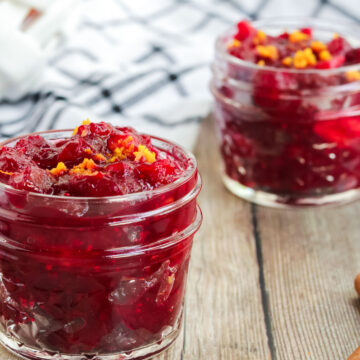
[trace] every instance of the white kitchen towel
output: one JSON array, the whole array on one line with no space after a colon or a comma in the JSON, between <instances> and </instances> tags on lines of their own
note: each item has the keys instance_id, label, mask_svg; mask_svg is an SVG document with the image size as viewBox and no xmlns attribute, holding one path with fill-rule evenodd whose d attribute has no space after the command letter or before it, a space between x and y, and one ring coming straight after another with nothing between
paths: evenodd
<instances>
[{"instance_id":1,"label":"white kitchen towel","mask_svg":"<svg viewBox=\"0 0 360 360\"><path fill-rule=\"evenodd\" d=\"M210 74L209 65L213 57L213 47L216 36L244 17L254 19L260 17L296 15L319 16L323 18L344 18L360 21L360 9L356 0L237 0L83 0L78 9L70 17L64 42L52 55L39 82L34 84L33 90L20 98L0 101L0 137L10 137L20 134L41 130L75 127L81 120L89 117L93 121L109 121L116 125L132 126L141 131L168 138L192 149L196 140L200 122L211 110L211 96L208 89Z\"/></svg>"}]
</instances>

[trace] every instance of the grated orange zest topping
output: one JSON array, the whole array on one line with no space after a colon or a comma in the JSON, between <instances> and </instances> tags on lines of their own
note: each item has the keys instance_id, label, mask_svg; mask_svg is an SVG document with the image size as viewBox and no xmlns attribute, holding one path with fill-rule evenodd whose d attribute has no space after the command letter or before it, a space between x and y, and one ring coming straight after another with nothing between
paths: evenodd
<instances>
[{"instance_id":1,"label":"grated orange zest topping","mask_svg":"<svg viewBox=\"0 0 360 360\"><path fill-rule=\"evenodd\" d=\"M312 50L316 52L320 52L324 50L327 50L327 45L320 41L313 41L311 44L311 46Z\"/></svg>"},{"instance_id":2,"label":"grated orange zest topping","mask_svg":"<svg viewBox=\"0 0 360 360\"><path fill-rule=\"evenodd\" d=\"M294 60L293 58L294 67L299 69L314 65L317 63L316 57L311 48L307 48L303 50L299 50L295 53Z\"/></svg>"},{"instance_id":3,"label":"grated orange zest topping","mask_svg":"<svg viewBox=\"0 0 360 360\"><path fill-rule=\"evenodd\" d=\"M138 145L138 151L135 151L134 153L135 157L135 161L139 162L141 159L145 158L145 160L151 164L156 161L156 156L155 152L151 152L145 145Z\"/></svg>"},{"instance_id":4,"label":"grated orange zest topping","mask_svg":"<svg viewBox=\"0 0 360 360\"><path fill-rule=\"evenodd\" d=\"M63 173L68 171L67 167L66 166L63 162L59 162L56 167L48 171L53 175L55 176L59 176L63 174Z\"/></svg>"},{"instance_id":5,"label":"grated orange zest topping","mask_svg":"<svg viewBox=\"0 0 360 360\"><path fill-rule=\"evenodd\" d=\"M293 31L289 36L290 43L291 42L296 43L302 41L308 40L309 39L309 35L304 33L300 31Z\"/></svg>"},{"instance_id":6,"label":"grated orange zest topping","mask_svg":"<svg viewBox=\"0 0 360 360\"><path fill-rule=\"evenodd\" d=\"M296 56L295 55L294 62L294 67L299 69L304 68L306 68L308 64L307 63L306 59L302 57Z\"/></svg>"},{"instance_id":7,"label":"grated orange zest topping","mask_svg":"<svg viewBox=\"0 0 360 360\"><path fill-rule=\"evenodd\" d=\"M91 175L95 175L99 172L93 170L97 169L96 168L96 165L94 161L91 159L85 158L82 163L73 167L70 171L70 174L74 174Z\"/></svg>"},{"instance_id":8,"label":"grated orange zest topping","mask_svg":"<svg viewBox=\"0 0 360 360\"><path fill-rule=\"evenodd\" d=\"M126 146L127 146L132 143L133 139L133 137L131 136L127 136L127 138L125 138L125 139L121 141L120 139L119 142L120 144L121 142Z\"/></svg>"},{"instance_id":9,"label":"grated orange zest topping","mask_svg":"<svg viewBox=\"0 0 360 360\"><path fill-rule=\"evenodd\" d=\"M90 125L91 121L88 119L87 119L83 121L82 124L83 125ZM77 134L79 126L77 126L74 130L72 134L73 135Z\"/></svg>"},{"instance_id":10,"label":"grated orange zest topping","mask_svg":"<svg viewBox=\"0 0 360 360\"><path fill-rule=\"evenodd\" d=\"M109 161L114 163L117 159L122 160L126 159L128 157L133 154L135 147L132 136L128 136L124 139L119 139L118 143L119 146L114 149L113 154L113 155Z\"/></svg>"},{"instance_id":11,"label":"grated orange zest topping","mask_svg":"<svg viewBox=\"0 0 360 360\"><path fill-rule=\"evenodd\" d=\"M235 39L233 39L227 46L228 49L233 48L239 47L241 46L241 42L239 40Z\"/></svg>"},{"instance_id":12,"label":"grated orange zest topping","mask_svg":"<svg viewBox=\"0 0 360 360\"><path fill-rule=\"evenodd\" d=\"M320 60L325 61L331 60L332 56L328 50L324 50L320 52L319 55Z\"/></svg>"},{"instance_id":13,"label":"grated orange zest topping","mask_svg":"<svg viewBox=\"0 0 360 360\"><path fill-rule=\"evenodd\" d=\"M168 276L168 284L171 285L174 283L175 279L175 274L170 274L172 275Z\"/></svg>"},{"instance_id":14,"label":"grated orange zest topping","mask_svg":"<svg viewBox=\"0 0 360 360\"><path fill-rule=\"evenodd\" d=\"M99 153L94 156L96 160L102 161L106 161L106 157L100 153Z\"/></svg>"},{"instance_id":15,"label":"grated orange zest topping","mask_svg":"<svg viewBox=\"0 0 360 360\"><path fill-rule=\"evenodd\" d=\"M13 172L9 172L0 170L0 173L11 176L15 174Z\"/></svg>"},{"instance_id":16,"label":"grated orange zest topping","mask_svg":"<svg viewBox=\"0 0 360 360\"><path fill-rule=\"evenodd\" d=\"M110 162L115 162L117 159L122 160L126 159L127 157L124 146L120 148L118 147L114 149L113 156L110 160Z\"/></svg>"},{"instance_id":17,"label":"grated orange zest topping","mask_svg":"<svg viewBox=\"0 0 360 360\"><path fill-rule=\"evenodd\" d=\"M317 61L316 57L311 48L306 48L304 51L306 59L307 59L309 65L316 65Z\"/></svg>"},{"instance_id":18,"label":"grated orange zest topping","mask_svg":"<svg viewBox=\"0 0 360 360\"><path fill-rule=\"evenodd\" d=\"M117 145L113 151L113 153L106 154L108 158L101 153L93 154L93 150L91 148L87 148L83 151L89 155L93 155L93 159L85 158L83 160L80 164L74 166L69 170L67 168L65 164L61 162L57 164L56 168L49 170L52 174L57 176L69 171L70 174L95 175L99 173L97 166L94 160L105 161L112 163L118 160L124 160L134 155L134 161L138 162L142 160L151 164L156 161L156 153L151 151L145 145L139 144L137 147L134 142L133 136L130 135L125 138L118 140ZM86 136L88 133L88 129L86 128L82 130L81 136ZM90 125L90 119L82 121L82 125ZM73 133L75 135L78 131L79 127L76 127ZM262 62L265 64L264 60L259 60Z\"/></svg>"},{"instance_id":19,"label":"grated orange zest topping","mask_svg":"<svg viewBox=\"0 0 360 360\"><path fill-rule=\"evenodd\" d=\"M267 36L265 32L261 30L260 29L257 33L257 38L258 38L260 42L264 42L266 40Z\"/></svg>"},{"instance_id":20,"label":"grated orange zest topping","mask_svg":"<svg viewBox=\"0 0 360 360\"><path fill-rule=\"evenodd\" d=\"M264 45L258 45L256 48L257 51L260 56L273 60L277 60L278 56L278 51L276 47L272 45L262 46Z\"/></svg>"},{"instance_id":21,"label":"grated orange zest topping","mask_svg":"<svg viewBox=\"0 0 360 360\"><path fill-rule=\"evenodd\" d=\"M360 80L360 73L359 71L353 70L354 71L350 71L346 72L345 76L347 81L349 82L358 81Z\"/></svg>"},{"instance_id":22,"label":"grated orange zest topping","mask_svg":"<svg viewBox=\"0 0 360 360\"><path fill-rule=\"evenodd\" d=\"M266 41L267 37L266 33L264 31L260 30L259 29L256 35L253 40L253 43L256 45L262 44Z\"/></svg>"},{"instance_id":23,"label":"grated orange zest topping","mask_svg":"<svg viewBox=\"0 0 360 360\"><path fill-rule=\"evenodd\" d=\"M289 56L282 59L282 64L286 66L290 66L289 67L292 65L293 61L293 59Z\"/></svg>"}]
</instances>

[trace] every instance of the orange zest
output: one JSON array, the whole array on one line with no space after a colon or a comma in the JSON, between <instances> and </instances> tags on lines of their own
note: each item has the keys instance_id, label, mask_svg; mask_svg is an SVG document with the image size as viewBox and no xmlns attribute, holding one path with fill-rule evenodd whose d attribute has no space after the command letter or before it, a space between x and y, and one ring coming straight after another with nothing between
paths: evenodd
<instances>
[{"instance_id":1,"label":"orange zest","mask_svg":"<svg viewBox=\"0 0 360 360\"><path fill-rule=\"evenodd\" d=\"M241 42L239 40L235 39L233 39L227 46L228 50L230 48L236 48L241 46Z\"/></svg>"},{"instance_id":2,"label":"orange zest","mask_svg":"<svg viewBox=\"0 0 360 360\"><path fill-rule=\"evenodd\" d=\"M293 61L294 67L300 69L307 68L305 67L316 65L317 61L316 57L311 48L307 48L303 50L298 50L295 54Z\"/></svg>"},{"instance_id":3,"label":"orange zest","mask_svg":"<svg viewBox=\"0 0 360 360\"><path fill-rule=\"evenodd\" d=\"M69 173L72 174L91 175L95 175L99 172L94 170L98 167L97 166L96 163L91 159L85 158L82 163L73 167L70 171Z\"/></svg>"},{"instance_id":4,"label":"orange zest","mask_svg":"<svg viewBox=\"0 0 360 360\"><path fill-rule=\"evenodd\" d=\"M90 125L91 121L88 119L87 119L83 121L82 124L83 125ZM77 134L79 127L78 125L74 130L72 134L73 135Z\"/></svg>"},{"instance_id":5,"label":"orange zest","mask_svg":"<svg viewBox=\"0 0 360 360\"><path fill-rule=\"evenodd\" d=\"M175 274L170 274L172 275L168 276L168 284L171 285L174 283L175 279Z\"/></svg>"},{"instance_id":6,"label":"orange zest","mask_svg":"<svg viewBox=\"0 0 360 360\"><path fill-rule=\"evenodd\" d=\"M360 73L359 71L353 70L354 71L350 71L346 72L345 76L347 81L349 82L358 81L360 80Z\"/></svg>"},{"instance_id":7,"label":"orange zest","mask_svg":"<svg viewBox=\"0 0 360 360\"><path fill-rule=\"evenodd\" d=\"M11 176L14 175L14 172L9 172L0 170L0 173Z\"/></svg>"},{"instance_id":8,"label":"orange zest","mask_svg":"<svg viewBox=\"0 0 360 360\"><path fill-rule=\"evenodd\" d=\"M262 44L266 41L267 37L266 33L264 31L260 30L258 30L256 35L253 40L253 43L256 45Z\"/></svg>"},{"instance_id":9,"label":"orange zest","mask_svg":"<svg viewBox=\"0 0 360 360\"><path fill-rule=\"evenodd\" d=\"M320 52L328 49L327 48L327 47L323 42L319 41L313 41L311 44L311 49L316 52Z\"/></svg>"},{"instance_id":10,"label":"orange zest","mask_svg":"<svg viewBox=\"0 0 360 360\"><path fill-rule=\"evenodd\" d=\"M290 43L291 42L296 43L298 42L305 41L309 39L309 35L306 34L300 31L293 31L289 36Z\"/></svg>"},{"instance_id":11,"label":"orange zest","mask_svg":"<svg viewBox=\"0 0 360 360\"><path fill-rule=\"evenodd\" d=\"M292 65L293 61L293 59L289 56L282 59L282 64L289 67Z\"/></svg>"},{"instance_id":12,"label":"orange zest","mask_svg":"<svg viewBox=\"0 0 360 360\"><path fill-rule=\"evenodd\" d=\"M118 160L124 160L130 158L137 162L144 161L151 164L156 161L156 153L149 150L147 146L141 144L135 145L133 137L130 135L122 139L118 140L115 148L111 153L105 155L109 156L107 157L100 153L93 154L93 151L90 147L85 149L84 152L93 158L84 158L80 164L74 166L69 170L63 162L59 162L56 167L48 171L55 176L60 176L67 172L71 175L88 175L93 176L99 173L98 165L93 161L96 160L112 163ZM82 129L81 136L85 136L88 132L88 128ZM89 125L91 120L87 120L83 121L82 125ZM79 127L76 127L73 134L78 132ZM14 174L1 171L1 172L10 175Z\"/></svg>"},{"instance_id":13,"label":"orange zest","mask_svg":"<svg viewBox=\"0 0 360 360\"><path fill-rule=\"evenodd\" d=\"M331 60L332 56L328 50L322 50L319 54L319 56L320 60L325 61Z\"/></svg>"},{"instance_id":14,"label":"orange zest","mask_svg":"<svg viewBox=\"0 0 360 360\"><path fill-rule=\"evenodd\" d=\"M138 145L138 151L135 151L134 153L135 157L135 161L138 162L142 159L144 159L151 164L156 161L156 156L155 152L151 152L145 145Z\"/></svg>"},{"instance_id":15,"label":"orange zest","mask_svg":"<svg viewBox=\"0 0 360 360\"><path fill-rule=\"evenodd\" d=\"M127 158L127 156L124 152L124 148L122 147L118 147L114 149L113 155L111 159L108 161L113 162L115 162L117 160L123 160Z\"/></svg>"},{"instance_id":16,"label":"orange zest","mask_svg":"<svg viewBox=\"0 0 360 360\"><path fill-rule=\"evenodd\" d=\"M93 157L97 160L101 161L105 161L107 160L105 156L100 153L97 154Z\"/></svg>"},{"instance_id":17,"label":"orange zest","mask_svg":"<svg viewBox=\"0 0 360 360\"><path fill-rule=\"evenodd\" d=\"M120 139L118 142L118 146L113 150L113 155L109 161L114 163L117 159L122 160L126 159L128 157L133 154L135 147L132 136L128 136L124 139Z\"/></svg>"},{"instance_id":18,"label":"orange zest","mask_svg":"<svg viewBox=\"0 0 360 360\"><path fill-rule=\"evenodd\" d=\"M276 47L272 45L262 46L264 45L258 45L256 48L257 52L261 57L273 60L277 60L278 58L278 51Z\"/></svg>"},{"instance_id":19,"label":"orange zest","mask_svg":"<svg viewBox=\"0 0 360 360\"><path fill-rule=\"evenodd\" d=\"M56 167L48 171L53 175L56 176L59 176L68 171L67 167L66 166L63 162L59 162Z\"/></svg>"}]
</instances>

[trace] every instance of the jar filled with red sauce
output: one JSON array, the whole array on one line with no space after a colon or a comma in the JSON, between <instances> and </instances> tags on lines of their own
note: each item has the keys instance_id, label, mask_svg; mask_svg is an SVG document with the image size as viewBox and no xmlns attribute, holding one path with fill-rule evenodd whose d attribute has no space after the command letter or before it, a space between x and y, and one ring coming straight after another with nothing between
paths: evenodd
<instances>
[{"instance_id":1,"label":"jar filled with red sauce","mask_svg":"<svg viewBox=\"0 0 360 360\"><path fill-rule=\"evenodd\" d=\"M306 206L347 202L359 197L360 179L360 48L359 27L355 24L344 24L316 19L280 19L263 20L254 22L242 21L233 29L219 36L216 43L216 53L212 68L213 76L211 87L215 100L215 121L224 165L223 180L228 189L240 197L259 204L277 207Z\"/></svg>"},{"instance_id":2,"label":"jar filled with red sauce","mask_svg":"<svg viewBox=\"0 0 360 360\"><path fill-rule=\"evenodd\" d=\"M0 146L0 341L6 348L27 359L102 359L106 360L131 359L145 359L166 349L177 337L182 321L185 288L193 237L200 225L202 217L196 201L201 185L195 158L191 153L165 140L140 134L129 128L117 128L105 123L97 124L86 122L72 133L71 131L51 131L8 140Z\"/></svg>"}]
</instances>

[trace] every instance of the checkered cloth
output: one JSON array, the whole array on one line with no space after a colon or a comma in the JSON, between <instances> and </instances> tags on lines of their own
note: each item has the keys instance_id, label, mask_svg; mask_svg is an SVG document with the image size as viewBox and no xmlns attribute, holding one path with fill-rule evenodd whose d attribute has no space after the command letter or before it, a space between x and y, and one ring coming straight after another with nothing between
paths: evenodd
<instances>
[{"instance_id":1,"label":"checkered cloth","mask_svg":"<svg viewBox=\"0 0 360 360\"><path fill-rule=\"evenodd\" d=\"M211 99L208 89L210 75L209 64L213 56L214 37L245 16L251 19L261 17L295 15L319 16L323 18L343 18L360 21L359 0L171 0L82 0L80 7L71 17L65 43L53 53L40 81L34 86L32 91L18 99L0 101L0 137L12 137L18 134L56 128L71 128L87 117L94 121L109 121L117 125L132 126L141 131L168 138L189 148L193 147L201 119L210 111Z\"/></svg>"}]
</instances>

